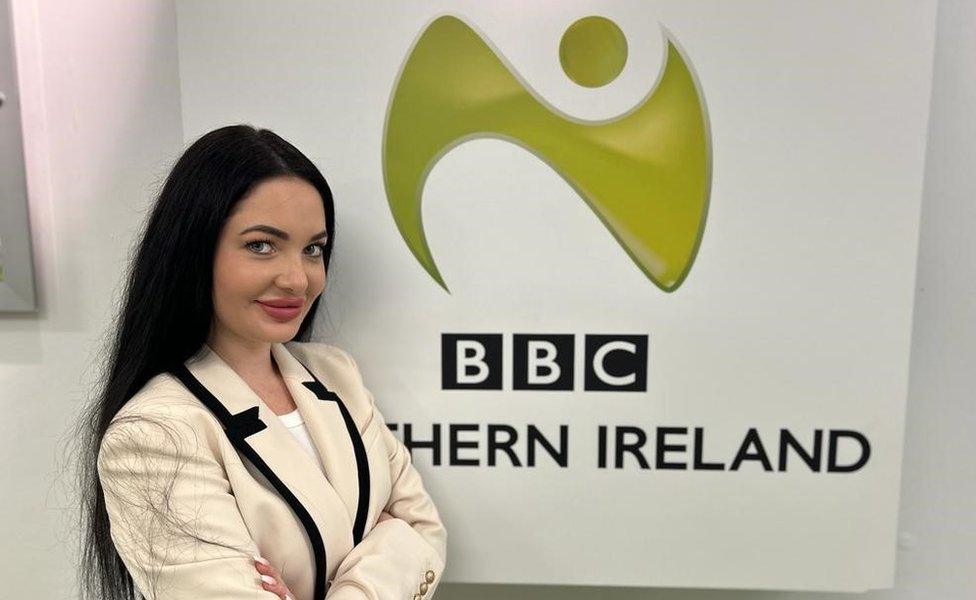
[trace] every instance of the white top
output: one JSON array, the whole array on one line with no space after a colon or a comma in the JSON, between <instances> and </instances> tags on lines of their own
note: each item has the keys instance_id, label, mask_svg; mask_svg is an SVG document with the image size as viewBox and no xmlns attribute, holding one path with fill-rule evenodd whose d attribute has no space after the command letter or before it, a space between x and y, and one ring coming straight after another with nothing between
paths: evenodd
<instances>
[{"instance_id":1,"label":"white top","mask_svg":"<svg viewBox=\"0 0 976 600\"><path fill-rule=\"evenodd\" d=\"M300 412L296 410L278 416L281 421L289 430L300 444L315 461L318 465L320 470L325 474L324 466L319 455L316 451L315 447L309 435Z\"/></svg>"}]
</instances>

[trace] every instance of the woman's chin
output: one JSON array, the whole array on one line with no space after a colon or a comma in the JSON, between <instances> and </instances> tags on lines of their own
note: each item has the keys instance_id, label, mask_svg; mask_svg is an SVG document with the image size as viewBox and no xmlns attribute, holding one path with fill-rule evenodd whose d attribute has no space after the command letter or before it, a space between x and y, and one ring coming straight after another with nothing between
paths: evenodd
<instances>
[{"instance_id":1,"label":"woman's chin","mask_svg":"<svg viewBox=\"0 0 976 600\"><path fill-rule=\"evenodd\" d=\"M260 338L264 341L271 343L278 342L283 343L290 340L297 334L301 321L297 319L294 323L288 322L277 322L271 319L264 319L265 322L261 323L256 337Z\"/></svg>"}]
</instances>

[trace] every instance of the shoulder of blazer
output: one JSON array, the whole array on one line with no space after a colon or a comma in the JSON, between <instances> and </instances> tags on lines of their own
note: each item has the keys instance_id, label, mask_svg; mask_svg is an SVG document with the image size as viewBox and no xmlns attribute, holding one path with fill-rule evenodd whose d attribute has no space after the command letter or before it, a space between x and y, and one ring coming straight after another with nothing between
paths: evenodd
<instances>
[{"instance_id":1,"label":"shoulder of blazer","mask_svg":"<svg viewBox=\"0 0 976 600\"><path fill-rule=\"evenodd\" d=\"M202 414L213 415L182 382L170 372L163 372L152 377L125 403L114 419L162 411L169 414L176 410L200 409ZM335 345L318 342L287 342L285 347L308 368L313 369L317 376L324 372L332 380L338 379L344 384L349 379L361 381L356 364L349 353ZM220 421L213 416L213 423L220 427Z\"/></svg>"},{"instance_id":2,"label":"shoulder of blazer","mask_svg":"<svg viewBox=\"0 0 976 600\"><path fill-rule=\"evenodd\" d=\"M219 420L170 373L162 373L153 377L135 394L128 400L111 420L101 444L102 448L110 442L128 444L128 436L161 436L167 446L176 444L184 448L194 448L196 452L203 452L224 463L241 461L223 434L223 427Z\"/></svg>"},{"instance_id":3,"label":"shoulder of blazer","mask_svg":"<svg viewBox=\"0 0 976 600\"><path fill-rule=\"evenodd\" d=\"M331 390L337 393L362 430L371 418L374 408L371 396L365 387L361 373L356 362L349 352L335 345L319 342L290 342L284 345L296 358Z\"/></svg>"},{"instance_id":4,"label":"shoulder of blazer","mask_svg":"<svg viewBox=\"0 0 976 600\"><path fill-rule=\"evenodd\" d=\"M327 385L331 383L348 391L358 390L363 387L363 379L357 363L348 351L332 344L317 342L290 342L285 344L286 348L308 369L312 370L314 375L320 379L326 378L330 381L322 381Z\"/></svg>"},{"instance_id":5,"label":"shoulder of blazer","mask_svg":"<svg viewBox=\"0 0 976 600\"><path fill-rule=\"evenodd\" d=\"M198 439L206 439L214 455L223 454L226 459L234 461L237 453L224 452L229 448L221 448L221 441L225 439L222 423L179 379L168 371L154 376L128 400L113 418L109 426L111 431L126 423L143 423L162 425L178 421L181 429L193 431ZM331 389L339 394L347 408L361 427L371 414L370 400L364 392L361 376L355 362L349 353L335 345L319 342L289 342L284 345L302 364Z\"/></svg>"},{"instance_id":6,"label":"shoulder of blazer","mask_svg":"<svg viewBox=\"0 0 976 600\"><path fill-rule=\"evenodd\" d=\"M198 408L206 410L204 406L182 384L176 377L169 373L161 373L154 376L127 401L113 418L112 423L132 417L149 416L168 416L193 412ZM215 418L215 423L220 424Z\"/></svg>"}]
</instances>

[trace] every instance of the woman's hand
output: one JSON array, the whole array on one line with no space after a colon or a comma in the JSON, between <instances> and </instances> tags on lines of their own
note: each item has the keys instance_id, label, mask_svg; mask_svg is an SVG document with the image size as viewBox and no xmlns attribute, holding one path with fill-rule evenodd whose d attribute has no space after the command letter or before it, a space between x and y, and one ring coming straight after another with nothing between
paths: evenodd
<instances>
[{"instance_id":1,"label":"woman's hand","mask_svg":"<svg viewBox=\"0 0 976 600\"><path fill-rule=\"evenodd\" d=\"M279 574L266 560L261 557L255 556L255 567L262 576L262 584L263 588L276 594L283 600L294 600L294 596L284 583ZM395 518L385 511L382 511L378 517L377 524L385 520Z\"/></svg>"},{"instance_id":2,"label":"woman's hand","mask_svg":"<svg viewBox=\"0 0 976 600\"><path fill-rule=\"evenodd\" d=\"M285 584L276 570L264 559L258 556L254 556L256 569L261 574L263 589L270 591L278 595L281 600L294 600L295 597Z\"/></svg>"}]
</instances>

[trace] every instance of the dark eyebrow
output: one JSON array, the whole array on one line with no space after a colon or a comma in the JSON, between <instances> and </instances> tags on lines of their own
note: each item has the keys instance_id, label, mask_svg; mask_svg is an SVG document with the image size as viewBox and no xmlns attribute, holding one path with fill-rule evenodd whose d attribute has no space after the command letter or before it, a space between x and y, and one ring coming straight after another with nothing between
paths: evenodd
<instances>
[{"instance_id":1,"label":"dark eyebrow","mask_svg":"<svg viewBox=\"0 0 976 600\"><path fill-rule=\"evenodd\" d=\"M252 231L261 231L273 235L286 241L290 239L289 234L277 228L267 225L256 225L247 228L239 233L242 235ZM327 236L327 230L324 230L310 237L308 241L313 241Z\"/></svg>"}]
</instances>

